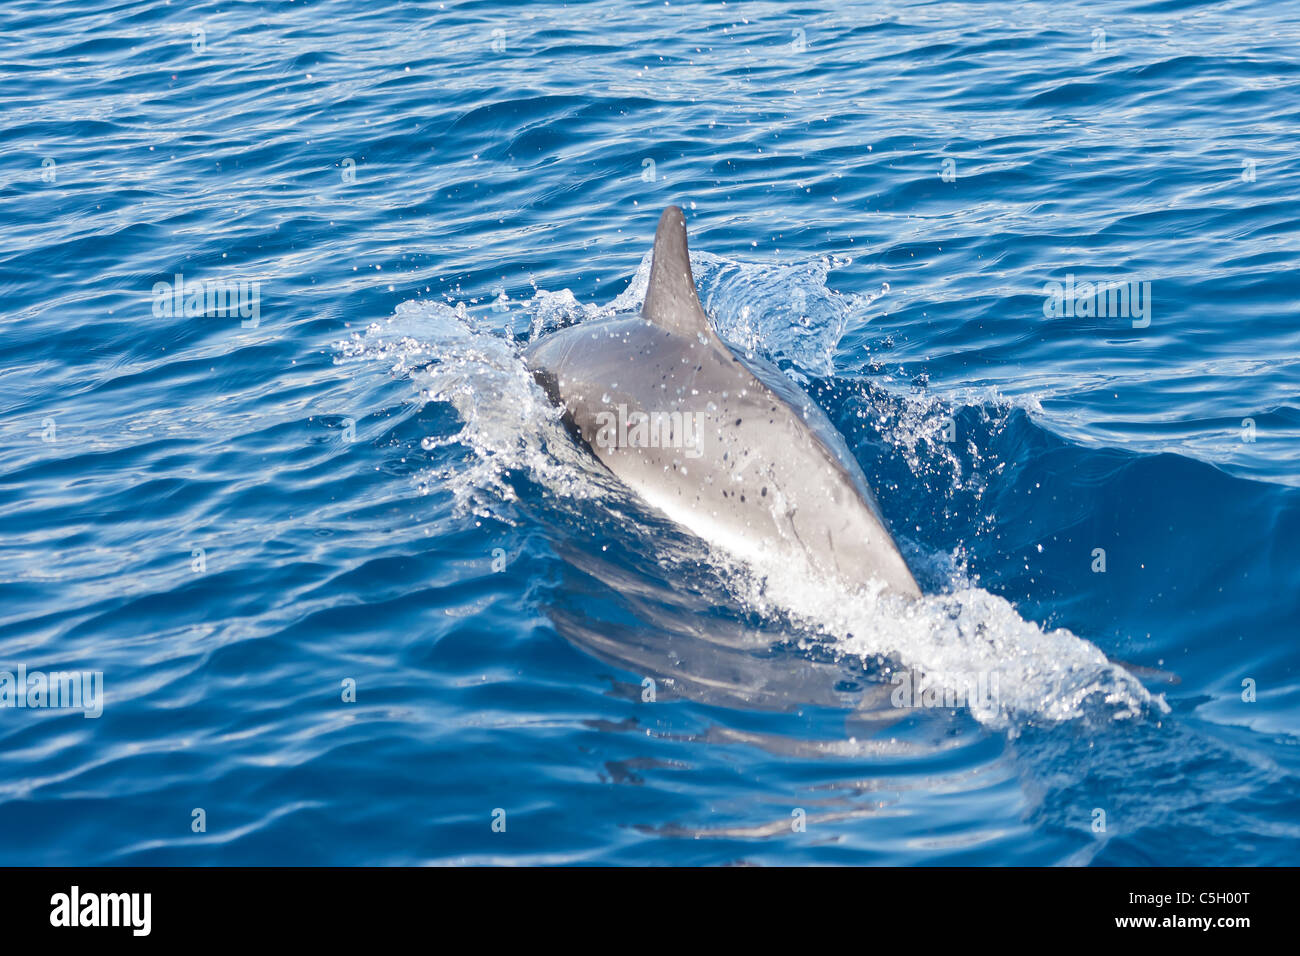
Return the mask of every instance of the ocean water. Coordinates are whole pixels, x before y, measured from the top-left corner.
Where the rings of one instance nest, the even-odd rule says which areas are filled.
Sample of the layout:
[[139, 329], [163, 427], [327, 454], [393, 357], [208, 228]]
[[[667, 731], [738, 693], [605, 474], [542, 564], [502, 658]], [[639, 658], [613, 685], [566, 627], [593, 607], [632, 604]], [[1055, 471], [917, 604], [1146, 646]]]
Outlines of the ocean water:
[[[112, 2], [5, 0], [0, 18], [0, 673], [102, 673], [102, 709], [0, 706], [0, 864], [1294, 864], [1300, 840], [1300, 7], [1294, 2], [903, 3]], [[572, 442], [519, 358], [534, 337], [640, 303], [656, 217], [671, 202], [686, 209], [699, 288], [717, 328], [735, 347], [772, 360], [824, 408], [865, 470], [928, 596], [916, 607], [716, 553], [640, 503]], [[1051, 283], [1131, 282], [1141, 316], [1055, 308]], [[897, 708], [892, 695], [922, 674], [942, 706]], [[176, 309], [176, 275], [232, 297]], [[992, 687], [991, 706], [961, 706], [968, 687]]]

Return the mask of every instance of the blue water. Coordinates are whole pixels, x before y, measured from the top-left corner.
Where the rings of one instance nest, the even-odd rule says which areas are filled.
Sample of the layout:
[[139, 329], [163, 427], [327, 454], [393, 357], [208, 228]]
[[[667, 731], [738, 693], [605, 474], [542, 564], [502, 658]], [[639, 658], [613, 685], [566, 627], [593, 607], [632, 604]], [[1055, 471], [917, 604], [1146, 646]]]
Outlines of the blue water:
[[[390, 864], [431, 863], [1294, 864], [1300, 837], [1300, 10], [1297, 2], [761, 3], [5, 2], [0, 8], [0, 670], [103, 672], [103, 716], [66, 709], [0, 709], [0, 864]], [[518, 359], [531, 337], [638, 303], [657, 214], [671, 202], [686, 208], [701, 295], [730, 342], [773, 360], [826, 410], [864, 468], [929, 597], [911, 611], [822, 582], [739, 567], [640, 504], [574, 446]], [[1149, 326], [1116, 316], [1045, 316], [1045, 285], [1066, 277], [1151, 282]], [[257, 322], [228, 310], [189, 317], [155, 309], [155, 283], [260, 280]], [[998, 708], [891, 709], [892, 676], [913, 668], [950, 687], [993, 674]]]

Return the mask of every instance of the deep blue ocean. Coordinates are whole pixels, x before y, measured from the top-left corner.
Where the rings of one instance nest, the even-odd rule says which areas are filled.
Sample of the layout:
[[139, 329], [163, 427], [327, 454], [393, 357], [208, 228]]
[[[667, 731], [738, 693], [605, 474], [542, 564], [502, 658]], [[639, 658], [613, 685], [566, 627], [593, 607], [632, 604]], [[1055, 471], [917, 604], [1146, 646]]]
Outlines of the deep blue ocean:
[[[1248, 2], [424, 3], [4, 1], [0, 29], [0, 672], [102, 674], [102, 712], [36, 705], [0, 707], [0, 864], [1286, 864], [1300, 843], [1300, 2]], [[825, 410], [864, 469], [927, 596], [908, 609], [796, 575], [759, 574], [700, 542], [636, 499], [573, 442], [519, 356], [538, 335], [640, 305], [656, 218], [672, 202], [686, 210], [700, 295], [723, 338], [774, 363]], [[997, 707], [892, 708], [896, 676], [925, 672], [941, 690], [992, 678]], [[1123, 282], [1144, 315], [1054, 308], [1051, 288]], [[226, 295], [189, 305], [176, 280]]]

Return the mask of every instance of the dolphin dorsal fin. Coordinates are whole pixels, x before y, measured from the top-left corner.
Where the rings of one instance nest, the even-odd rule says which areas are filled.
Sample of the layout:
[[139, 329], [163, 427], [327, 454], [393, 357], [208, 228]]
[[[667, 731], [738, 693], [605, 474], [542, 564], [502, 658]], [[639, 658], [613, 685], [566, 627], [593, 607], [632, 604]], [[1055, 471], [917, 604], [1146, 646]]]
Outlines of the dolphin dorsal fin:
[[655, 237], [650, 275], [641, 317], [671, 332], [690, 338], [712, 335], [707, 318], [699, 300], [690, 266], [684, 213], [678, 206], [668, 206], [661, 215]]

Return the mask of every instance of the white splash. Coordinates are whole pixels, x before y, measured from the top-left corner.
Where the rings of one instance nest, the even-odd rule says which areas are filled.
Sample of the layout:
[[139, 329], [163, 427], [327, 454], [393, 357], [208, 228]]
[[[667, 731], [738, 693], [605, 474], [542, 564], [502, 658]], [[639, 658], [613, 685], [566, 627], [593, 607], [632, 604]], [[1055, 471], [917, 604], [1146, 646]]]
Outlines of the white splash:
[[447, 403], [455, 410], [462, 426], [455, 433], [428, 436], [420, 443], [425, 451], [456, 445], [470, 452], [470, 461], [461, 460], [419, 473], [422, 492], [434, 482], [453, 492], [459, 512], [509, 519], [507, 511], [498, 506], [517, 497], [508, 475], [520, 471], [562, 497], [582, 499], [602, 496], [606, 486], [588, 457], [569, 437], [555, 408], [525, 366], [515, 343], [505, 333], [482, 329], [462, 303], [454, 307], [437, 301], [407, 301], [398, 305], [393, 316], [335, 345], [338, 361], [379, 361], [388, 364], [393, 375], [406, 376], [413, 386], [412, 400], [419, 408], [428, 403]]
[[733, 566], [729, 575], [733, 590], [747, 606], [760, 613], [780, 611], [810, 630], [834, 641], [837, 652], [870, 660], [882, 658], [923, 674], [931, 687], [959, 696], [976, 685], [994, 688], [988, 711], [970, 710], [982, 724], [1013, 733], [1029, 722], [1051, 723], [1080, 719], [1123, 720], [1138, 717], [1149, 710], [1168, 712], [1164, 699], [1150, 694], [1134, 676], [1108, 660], [1099, 648], [1065, 629], [1046, 630], [1020, 616], [1008, 600], [968, 583], [962, 571], [951, 564], [946, 590], [912, 602], [871, 589], [856, 589], [786, 564]]

